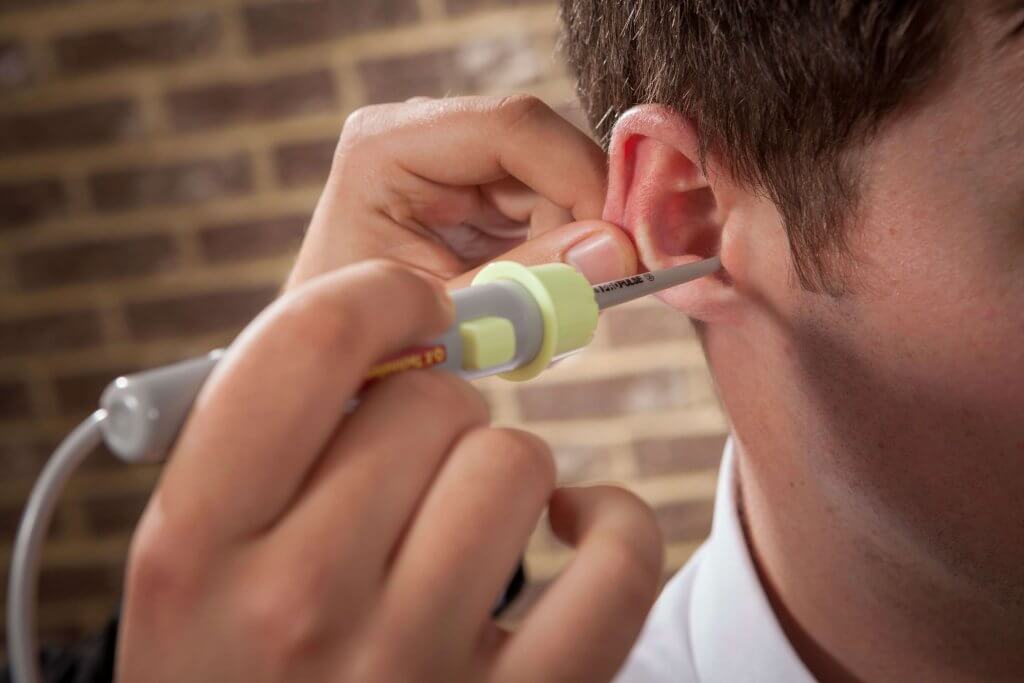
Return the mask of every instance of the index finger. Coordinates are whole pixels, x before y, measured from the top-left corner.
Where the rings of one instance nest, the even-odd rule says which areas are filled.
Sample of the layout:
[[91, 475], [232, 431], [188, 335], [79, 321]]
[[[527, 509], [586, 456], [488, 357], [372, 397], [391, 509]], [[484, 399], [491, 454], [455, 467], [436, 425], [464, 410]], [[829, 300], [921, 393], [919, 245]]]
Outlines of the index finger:
[[[437, 183], [459, 186], [480, 185], [511, 176], [557, 205], [571, 212], [575, 220], [601, 218], [605, 197], [607, 169], [606, 155], [596, 143], [539, 99], [528, 95], [505, 97], [461, 97], [366, 109], [345, 124], [351, 139], [373, 137], [384, 151], [378, 158], [398, 160], [402, 169]], [[346, 144], [346, 136], [343, 132], [341, 146]]]
[[452, 322], [452, 304], [439, 286], [394, 264], [382, 261], [356, 264], [316, 278], [282, 297], [251, 323], [231, 346], [199, 394], [160, 484], [161, 513], [217, 538], [238, 537], [267, 529], [287, 508], [344, 416], [348, 403], [363, 383], [370, 364], [389, 354], [437, 335]]

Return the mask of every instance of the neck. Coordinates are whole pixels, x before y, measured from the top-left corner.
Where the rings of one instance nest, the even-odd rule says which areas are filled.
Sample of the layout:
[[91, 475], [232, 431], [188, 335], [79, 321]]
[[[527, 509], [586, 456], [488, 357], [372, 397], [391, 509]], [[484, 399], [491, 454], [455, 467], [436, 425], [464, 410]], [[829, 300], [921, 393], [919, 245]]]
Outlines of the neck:
[[990, 681], [1019, 681], [1024, 667], [1020, 614], [1008, 615], [1006, 605], [995, 605], [930, 572], [927, 562], [915, 562], [915, 551], [880, 542], [870, 528], [858, 528], [836, 508], [838, 503], [796, 472], [779, 465], [788, 461], [775, 454], [758, 453], [753, 459], [738, 442], [738, 472], [742, 518], [754, 561], [773, 608], [794, 649], [819, 681], [828, 682], [899, 680], [925, 680], [943, 683]]

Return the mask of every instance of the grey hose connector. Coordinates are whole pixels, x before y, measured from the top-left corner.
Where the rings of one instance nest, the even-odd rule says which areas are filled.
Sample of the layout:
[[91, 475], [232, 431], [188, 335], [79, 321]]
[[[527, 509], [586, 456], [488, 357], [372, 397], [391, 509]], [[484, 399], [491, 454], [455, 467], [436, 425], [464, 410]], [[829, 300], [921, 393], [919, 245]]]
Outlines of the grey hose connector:
[[224, 350], [215, 350], [204, 356], [143, 372], [118, 378], [107, 387], [100, 400], [100, 407], [109, 414], [102, 426], [104, 438], [111, 451], [122, 460], [132, 463], [160, 463], [169, 451], [189, 413], [199, 390], [223, 354]]
[[106, 411], [98, 410], [83, 422], [62, 442], [44, 468], [32, 491], [19, 527], [13, 555], [8, 591], [8, 647], [14, 683], [40, 683], [41, 677], [38, 662], [38, 649], [35, 636], [37, 579], [40, 560], [46, 534], [60, 494], [75, 469], [102, 441], [101, 425], [106, 419]]

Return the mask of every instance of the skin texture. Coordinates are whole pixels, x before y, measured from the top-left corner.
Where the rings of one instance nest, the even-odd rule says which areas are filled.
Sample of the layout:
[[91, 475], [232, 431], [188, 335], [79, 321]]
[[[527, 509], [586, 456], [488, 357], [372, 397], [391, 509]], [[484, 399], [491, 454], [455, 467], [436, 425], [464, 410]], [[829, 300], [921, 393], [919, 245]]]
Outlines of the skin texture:
[[[649, 508], [633, 495], [616, 487], [555, 488], [555, 465], [546, 444], [525, 432], [490, 427], [486, 404], [474, 388], [450, 374], [426, 371], [395, 375], [371, 385], [351, 414], [345, 411], [374, 361], [438, 334], [454, 316], [445, 286], [459, 286], [480, 263], [513, 246], [510, 256], [527, 263], [566, 259], [599, 280], [633, 273], [637, 258], [627, 234], [598, 219], [605, 192], [604, 157], [593, 143], [534, 99], [520, 97], [415, 102], [360, 111], [344, 128], [331, 176], [285, 293], [244, 330], [204, 386], [133, 539], [118, 646], [118, 680], [135, 682], [470, 681], [609, 681], [624, 660], [655, 597], [663, 565], [660, 533]], [[513, 633], [489, 616], [544, 510], [556, 535], [578, 554]], [[573, 248], [596, 237], [604, 247], [587, 247], [583, 261]]]
[[851, 235], [853, 266], [847, 294], [837, 298], [810, 294], [798, 287], [778, 209], [756, 192], [737, 184], [712, 154], [704, 172], [698, 164], [695, 123], [666, 108], [647, 104], [624, 115], [613, 136], [606, 220], [626, 226], [637, 242], [643, 267], [655, 268], [720, 253], [726, 273], [663, 293], [664, 302], [695, 319], [737, 442], [743, 518], [763, 581], [789, 638], [814, 674], [824, 681], [1020, 681], [1024, 672], [1024, 210], [1024, 40], [1005, 41], [1007, 27], [970, 14], [964, 21], [952, 67], [924, 97], [908, 106], [851, 158], [862, 171], [861, 208]]

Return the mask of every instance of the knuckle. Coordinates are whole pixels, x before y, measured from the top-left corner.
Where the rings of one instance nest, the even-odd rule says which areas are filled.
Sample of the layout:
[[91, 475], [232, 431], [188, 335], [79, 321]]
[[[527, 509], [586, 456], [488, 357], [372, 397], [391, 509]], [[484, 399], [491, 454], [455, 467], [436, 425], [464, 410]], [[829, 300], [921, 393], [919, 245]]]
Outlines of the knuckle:
[[538, 97], [528, 94], [516, 94], [500, 98], [495, 107], [496, 111], [501, 118], [505, 127], [511, 129], [530, 119], [543, 116], [550, 111], [549, 107]]
[[437, 324], [442, 309], [440, 293], [427, 279], [393, 261], [380, 259], [358, 263], [292, 290], [279, 299], [271, 309], [268, 334], [273, 336], [275, 344], [288, 351], [305, 354], [311, 358], [336, 357], [339, 349], [346, 349], [358, 353], [369, 351], [366, 330], [381, 324], [381, 301], [393, 304], [414, 317], [411, 321], [420, 327]]
[[300, 349], [315, 356], [334, 355], [339, 348], [359, 347], [361, 339], [360, 330], [364, 329], [366, 315], [358, 305], [346, 300], [331, 300], [317, 291], [298, 290], [285, 302], [276, 322], [278, 330], [284, 338], [285, 348]]
[[554, 490], [556, 479], [556, 466], [550, 447], [540, 438], [528, 432], [510, 428], [491, 428], [478, 431], [476, 436], [478, 451], [497, 469], [496, 476], [508, 481], [516, 487], [530, 487], [547, 495]]
[[342, 126], [335, 152], [332, 167], [332, 175], [336, 176], [354, 172], [361, 172], [367, 164], [372, 163], [379, 155], [379, 145], [395, 130], [401, 125], [402, 117], [397, 114], [412, 105], [400, 104], [378, 104], [362, 107], [355, 110], [347, 116]]
[[423, 279], [415, 275], [408, 267], [388, 258], [373, 258], [362, 262], [359, 266], [367, 277], [383, 281], [391, 281], [397, 283], [416, 287], [425, 284]]
[[189, 534], [151, 507], [145, 514], [134, 535], [129, 553], [126, 575], [126, 583], [132, 602], [150, 606], [155, 608], [180, 610], [194, 601], [202, 572], [197, 562], [198, 552], [182, 553], [181, 548], [193, 545]]
[[640, 551], [637, 543], [621, 536], [609, 535], [601, 540], [603, 547], [602, 560], [597, 570], [602, 572], [601, 582], [605, 585], [611, 587], [623, 597], [624, 604], [634, 606], [638, 615], [645, 614], [656, 597], [661, 578], [660, 560], [655, 565], [650, 554]]
[[661, 532], [653, 511], [643, 500], [633, 493], [620, 487], [612, 486], [602, 487], [610, 508], [610, 514], [614, 516], [614, 530], [605, 536], [606, 541], [619, 544], [621, 552], [616, 554], [625, 560], [631, 576], [638, 579], [646, 579], [647, 584], [656, 585], [661, 577], [664, 551]]
[[379, 130], [383, 115], [387, 110], [387, 105], [371, 105], [356, 109], [346, 117], [342, 127], [341, 140], [350, 142], [373, 136]]
[[370, 639], [352, 652], [347, 659], [345, 680], [358, 681], [368, 683], [389, 683], [393, 681], [404, 681], [421, 680], [423, 672], [415, 673], [405, 657], [396, 657], [392, 642], [379, 639]]
[[327, 622], [320, 607], [325, 590], [323, 570], [319, 562], [294, 563], [282, 569], [279, 563], [272, 563], [276, 570], [248, 582], [240, 598], [240, 625], [245, 637], [266, 655], [267, 660], [289, 670], [293, 664], [306, 660], [318, 652], [323, 642]]
[[424, 111], [429, 111], [432, 107], [430, 98], [414, 98], [405, 102], [368, 105], [355, 110], [347, 116], [342, 127], [336, 157], [356, 149], [373, 146], [379, 141], [387, 139], [395, 132], [416, 124], [422, 117]]
[[366, 272], [375, 278], [390, 279], [403, 283], [407, 283], [414, 286], [425, 285], [423, 278], [418, 277], [406, 266], [404, 266], [395, 261], [384, 258], [376, 258], [365, 261], [362, 265]]
[[374, 282], [365, 288], [389, 293], [382, 299], [394, 301], [401, 297], [413, 299], [415, 304], [413, 310], [419, 312], [436, 311], [439, 300], [439, 290], [424, 276], [416, 273], [407, 266], [388, 259], [376, 259], [365, 262], [365, 266], [368, 277]]

